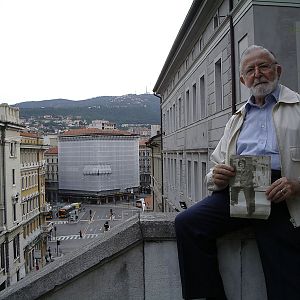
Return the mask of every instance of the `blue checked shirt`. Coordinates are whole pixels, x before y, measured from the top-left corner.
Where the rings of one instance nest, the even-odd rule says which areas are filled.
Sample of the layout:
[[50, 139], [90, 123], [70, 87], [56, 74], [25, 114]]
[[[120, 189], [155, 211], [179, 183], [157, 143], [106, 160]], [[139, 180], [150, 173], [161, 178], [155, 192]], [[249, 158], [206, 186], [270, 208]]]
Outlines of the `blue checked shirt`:
[[273, 122], [272, 109], [277, 102], [279, 97], [280, 87], [278, 85], [274, 92], [266, 96], [264, 105], [260, 107], [254, 103], [254, 96], [250, 97], [246, 105], [246, 116], [237, 141], [237, 155], [267, 155], [271, 156], [271, 168], [274, 170], [280, 170], [281, 168], [280, 159], [277, 141], [276, 134]]

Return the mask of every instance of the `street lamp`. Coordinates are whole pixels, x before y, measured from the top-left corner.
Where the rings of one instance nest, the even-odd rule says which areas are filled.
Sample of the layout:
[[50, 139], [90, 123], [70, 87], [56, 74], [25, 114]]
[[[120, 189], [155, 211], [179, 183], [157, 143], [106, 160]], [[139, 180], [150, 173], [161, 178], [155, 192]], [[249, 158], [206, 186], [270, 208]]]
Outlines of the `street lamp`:
[[59, 256], [58, 253], [58, 247], [60, 244], [60, 240], [57, 240], [57, 247], [56, 251], [57, 249], [56, 253], [57, 251], [57, 256]]

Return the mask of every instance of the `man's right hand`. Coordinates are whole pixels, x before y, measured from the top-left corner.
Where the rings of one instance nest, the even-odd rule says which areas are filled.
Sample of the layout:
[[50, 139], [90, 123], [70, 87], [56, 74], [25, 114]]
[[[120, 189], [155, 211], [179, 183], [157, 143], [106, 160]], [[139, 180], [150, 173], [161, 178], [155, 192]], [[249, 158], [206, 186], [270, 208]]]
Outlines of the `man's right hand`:
[[221, 188], [226, 188], [229, 183], [230, 178], [235, 176], [235, 169], [231, 166], [230, 166], [223, 164], [216, 164], [213, 169], [213, 173], [212, 177], [214, 184]]

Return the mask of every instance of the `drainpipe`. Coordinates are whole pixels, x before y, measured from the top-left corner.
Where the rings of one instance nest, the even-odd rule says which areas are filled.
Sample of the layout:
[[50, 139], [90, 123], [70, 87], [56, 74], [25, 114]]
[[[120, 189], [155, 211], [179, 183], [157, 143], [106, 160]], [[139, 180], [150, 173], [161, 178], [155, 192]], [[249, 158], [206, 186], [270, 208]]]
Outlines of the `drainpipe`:
[[161, 136], [161, 176], [162, 180], [161, 185], [162, 199], [162, 212], [166, 211], [165, 210], [164, 190], [164, 181], [163, 174], [164, 176], [163, 167], [163, 132], [162, 115], [162, 97], [158, 94], [154, 93], [154, 96], [158, 97], [160, 100], [160, 114]]
[[2, 172], [3, 172], [2, 175], [3, 179], [2, 183], [3, 199], [3, 205], [4, 209], [2, 212], [3, 221], [3, 225], [6, 224], [6, 176], [5, 157], [5, 134], [7, 127], [7, 125], [6, 125], [2, 128], [1, 132], [1, 136], [2, 154], [2, 167], [3, 165]]
[[[1, 133], [1, 139], [2, 155], [1, 160], [2, 158], [2, 167], [3, 165], [2, 171], [2, 175], [3, 181], [2, 181], [3, 201], [3, 208], [5, 208], [1, 211], [2, 215], [3, 221], [2, 227], [7, 222], [6, 217], [6, 175], [5, 154], [6, 154], [5, 147], [5, 133], [7, 128], [7, 124], [2, 128]], [[10, 272], [9, 259], [9, 241], [8, 236], [9, 235], [5, 234], [5, 271], [7, 275], [6, 287], [10, 286], [10, 277], [9, 270]]]
[[[233, 18], [231, 12], [229, 15], [230, 40], [231, 52], [231, 80], [232, 100], [232, 116], [236, 111], [236, 71], [235, 52], [235, 48], [234, 31]], [[229, 3], [229, 8], [230, 12], [232, 11], [233, 7], [233, 0], [230, 0]]]

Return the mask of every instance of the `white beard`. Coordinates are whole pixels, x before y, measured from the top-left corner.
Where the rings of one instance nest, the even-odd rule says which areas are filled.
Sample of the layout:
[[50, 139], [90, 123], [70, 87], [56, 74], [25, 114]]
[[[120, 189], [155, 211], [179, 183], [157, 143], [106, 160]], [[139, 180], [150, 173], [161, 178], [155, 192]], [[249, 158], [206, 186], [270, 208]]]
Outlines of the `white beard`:
[[251, 94], [255, 97], [264, 97], [269, 94], [273, 92], [276, 88], [279, 80], [277, 77], [274, 81], [266, 83], [259, 84], [258, 86], [252, 86], [250, 89]]

